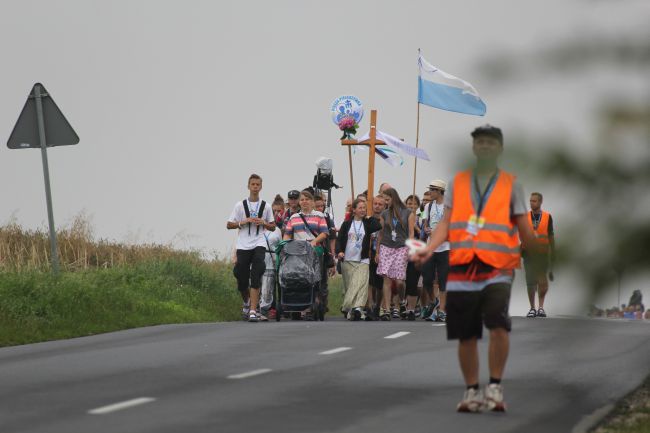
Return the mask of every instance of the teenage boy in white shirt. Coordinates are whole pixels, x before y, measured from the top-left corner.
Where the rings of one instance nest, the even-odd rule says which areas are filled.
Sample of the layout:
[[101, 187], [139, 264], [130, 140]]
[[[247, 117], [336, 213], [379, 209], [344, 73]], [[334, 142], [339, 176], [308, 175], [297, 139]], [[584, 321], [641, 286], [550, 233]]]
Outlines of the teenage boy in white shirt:
[[259, 194], [262, 188], [262, 178], [256, 174], [251, 174], [248, 181], [248, 188], [250, 193], [248, 198], [235, 204], [233, 211], [227, 223], [227, 229], [231, 230], [235, 229], [239, 230], [237, 242], [236, 261], [234, 272], [238, 283], [238, 288], [244, 302], [244, 313], [246, 313], [246, 303], [250, 306], [248, 313], [248, 321], [257, 322], [263, 318], [257, 311], [260, 295], [261, 280], [265, 270], [266, 239], [264, 235], [264, 230], [275, 231], [275, 223], [271, 205], [260, 199]]

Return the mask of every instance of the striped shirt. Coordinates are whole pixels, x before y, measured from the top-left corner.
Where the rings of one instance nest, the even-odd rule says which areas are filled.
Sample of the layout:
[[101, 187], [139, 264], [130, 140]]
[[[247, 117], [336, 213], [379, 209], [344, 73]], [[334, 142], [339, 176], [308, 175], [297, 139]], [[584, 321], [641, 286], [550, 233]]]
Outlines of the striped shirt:
[[[309, 241], [314, 239], [315, 237], [312, 232], [318, 235], [323, 233], [328, 234], [329, 230], [328, 225], [324, 216], [321, 212], [313, 211], [305, 216], [302, 212], [294, 214], [289, 218], [285, 228], [285, 235], [291, 236], [294, 240], [305, 240]], [[303, 215], [310, 228], [306, 228], [301, 215]]]

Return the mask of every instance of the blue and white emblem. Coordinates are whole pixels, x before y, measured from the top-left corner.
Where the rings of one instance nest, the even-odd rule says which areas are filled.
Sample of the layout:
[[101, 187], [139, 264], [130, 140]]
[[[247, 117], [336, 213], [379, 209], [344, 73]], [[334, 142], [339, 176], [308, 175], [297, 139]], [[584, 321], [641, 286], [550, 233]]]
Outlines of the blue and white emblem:
[[334, 100], [331, 106], [331, 111], [332, 121], [338, 126], [340, 121], [344, 118], [348, 117], [352, 117], [358, 125], [360, 123], [363, 117], [363, 106], [360, 100], [356, 96], [348, 95], [338, 97]]

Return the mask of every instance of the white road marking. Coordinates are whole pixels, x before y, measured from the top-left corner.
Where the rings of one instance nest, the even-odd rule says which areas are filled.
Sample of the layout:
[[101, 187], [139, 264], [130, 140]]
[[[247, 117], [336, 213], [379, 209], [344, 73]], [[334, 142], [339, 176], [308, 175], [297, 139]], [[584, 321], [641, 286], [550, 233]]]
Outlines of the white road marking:
[[265, 368], [264, 368], [238, 374], [235, 374], [227, 376], [228, 379], [242, 379], [260, 375], [268, 373], [272, 371], [271, 369]]
[[438, 327], [442, 327], [446, 326], [446, 323], [434, 323], [436, 324], [432, 324], [431, 326]]
[[383, 337], [386, 339], [394, 339], [402, 337], [411, 333], [407, 331], [402, 331]]
[[329, 355], [338, 353], [350, 350], [353, 349], [350, 347], [339, 347], [337, 348], [325, 351], [319, 353], [319, 355]]
[[106, 414], [117, 411], [130, 408], [136, 406], [152, 402], [156, 400], [155, 398], [145, 397], [137, 398], [109, 405], [93, 409], [88, 411], [89, 414], [97, 415], [101, 415]]

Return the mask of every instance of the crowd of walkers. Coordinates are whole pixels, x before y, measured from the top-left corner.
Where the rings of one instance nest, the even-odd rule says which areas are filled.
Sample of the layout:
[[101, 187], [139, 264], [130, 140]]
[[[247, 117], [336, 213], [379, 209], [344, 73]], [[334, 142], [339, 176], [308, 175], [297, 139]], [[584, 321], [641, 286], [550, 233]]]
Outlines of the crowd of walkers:
[[[510, 294], [516, 268], [520, 267], [523, 254], [530, 305], [529, 318], [546, 317], [544, 304], [549, 282], [553, 280], [554, 244], [553, 222], [550, 214], [541, 210], [542, 193], [531, 194], [529, 212], [521, 183], [516, 176], [499, 168], [498, 160], [504, 149], [502, 129], [486, 124], [472, 131], [472, 151], [477, 159], [475, 167], [458, 173], [448, 182], [437, 179], [430, 182], [421, 199], [416, 195], [409, 195], [404, 202], [397, 191], [388, 184], [382, 184], [376, 196], [367, 190], [348, 202], [345, 215], [338, 227], [325, 211], [325, 197], [311, 188], [289, 191], [286, 202], [278, 194], [270, 207], [259, 197], [263, 179], [253, 173], [248, 180], [249, 197], [235, 205], [226, 227], [238, 230], [235, 273], [244, 304], [243, 315], [250, 322], [267, 320], [274, 313], [273, 284], [274, 263], [273, 252], [280, 241], [300, 240], [323, 252], [319, 300], [327, 306], [327, 279], [338, 270], [343, 276], [344, 296], [342, 312], [348, 320], [425, 320], [445, 322], [448, 340], [458, 340], [458, 359], [467, 390], [456, 407], [459, 412], [506, 411], [501, 382], [508, 355], [511, 320], [509, 313]], [[479, 386], [479, 367], [478, 340], [482, 338], [484, 326], [489, 332], [488, 364], [489, 382], [483, 391]], [[410, 239], [424, 240], [424, 246], [412, 252], [407, 245]], [[307, 309], [299, 318], [310, 318]]]
[[[369, 200], [367, 190], [347, 202], [344, 216], [337, 226], [326, 209], [326, 192], [315, 191], [312, 187], [288, 192], [286, 201], [279, 193], [270, 205], [259, 197], [263, 182], [259, 175], [253, 174], [248, 179], [249, 198], [237, 202], [226, 227], [238, 230], [234, 272], [243, 301], [242, 313], [245, 319], [252, 322], [265, 321], [275, 316], [274, 300], [276, 267], [275, 249], [282, 240], [306, 240], [314, 247], [322, 248], [329, 260], [323, 260], [320, 288], [320, 299], [328, 309], [328, 280], [338, 271], [343, 277], [343, 299], [341, 312], [346, 319], [353, 321], [391, 320], [395, 319], [410, 320], [445, 321], [445, 290], [449, 263], [449, 244], [441, 245], [427, 262], [420, 266], [409, 260], [406, 239], [415, 238], [425, 241], [441, 220], [444, 213], [443, 199], [446, 183], [439, 179], [430, 183], [421, 200], [417, 195], [409, 195], [404, 203], [397, 191], [387, 183], [381, 184], [378, 193]], [[303, 315], [295, 318], [311, 318], [307, 310]]]

